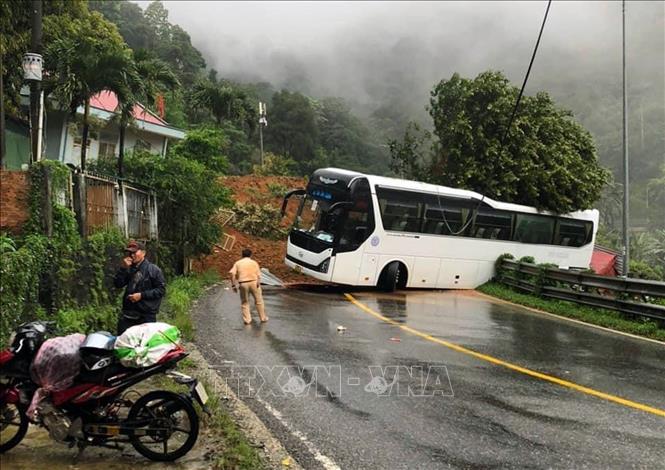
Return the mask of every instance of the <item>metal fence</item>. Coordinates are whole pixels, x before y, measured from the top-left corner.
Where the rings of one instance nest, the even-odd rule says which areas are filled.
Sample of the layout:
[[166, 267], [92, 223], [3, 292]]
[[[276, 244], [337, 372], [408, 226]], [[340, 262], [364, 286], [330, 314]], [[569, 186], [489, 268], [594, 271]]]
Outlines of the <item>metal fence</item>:
[[86, 204], [87, 214], [85, 230], [88, 235], [100, 228], [108, 228], [117, 225], [118, 215], [117, 199], [118, 187], [118, 183], [110, 179], [90, 174], [85, 174]]
[[[88, 173], [84, 173], [79, 175], [76, 184], [83, 185], [86, 203], [85, 233], [90, 234], [99, 229], [117, 226], [127, 237], [146, 240], [158, 238], [157, 211], [157, 199], [154, 193], [120, 181], [114, 178]], [[73, 207], [75, 211], [80, 209]]]
[[499, 281], [522, 291], [548, 298], [570, 301], [586, 305], [614, 310], [626, 314], [644, 316], [665, 322], [665, 306], [651, 303], [651, 299], [665, 299], [665, 282], [651, 281], [638, 279], [606, 277], [588, 273], [538, 266], [533, 264], [504, 259], [500, 263], [497, 276]]

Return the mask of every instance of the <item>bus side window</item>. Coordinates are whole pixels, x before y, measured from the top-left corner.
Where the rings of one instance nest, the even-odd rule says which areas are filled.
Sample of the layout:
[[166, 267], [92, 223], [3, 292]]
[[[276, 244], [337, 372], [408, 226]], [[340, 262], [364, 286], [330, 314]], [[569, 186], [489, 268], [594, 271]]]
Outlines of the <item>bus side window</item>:
[[509, 212], [486, 208], [478, 209], [472, 231], [472, 237], [479, 238], [505, 240], [510, 240], [512, 224], [512, 214]]
[[516, 229], [512, 240], [524, 243], [543, 244], [552, 244], [554, 233], [555, 218], [547, 216], [526, 214], [517, 213], [516, 216]]
[[587, 221], [583, 221], [564, 218], [559, 218], [557, 221], [557, 226], [555, 234], [554, 244], [564, 246], [579, 247], [591, 242], [593, 224]]

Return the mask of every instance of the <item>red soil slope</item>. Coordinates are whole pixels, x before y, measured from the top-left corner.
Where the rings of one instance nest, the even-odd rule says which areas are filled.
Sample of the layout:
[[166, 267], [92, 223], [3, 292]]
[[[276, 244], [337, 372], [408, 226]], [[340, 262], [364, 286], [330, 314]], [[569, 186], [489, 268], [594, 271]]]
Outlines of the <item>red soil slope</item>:
[[[230, 225], [224, 228], [225, 233], [236, 237], [235, 243], [231, 251], [225, 251], [216, 247], [213, 253], [195, 262], [193, 268], [197, 272], [214, 269], [224, 278], [228, 278], [228, 273], [234, 262], [240, 258], [242, 249], [247, 248], [252, 250], [254, 259], [262, 266], [281, 279], [286, 282], [305, 283], [315, 283], [316, 280], [294, 272], [283, 263], [286, 251], [286, 239], [280, 240], [273, 240], [256, 237], [240, 232], [232, 227], [233, 221]], [[283, 194], [275, 196], [270, 192], [269, 185], [281, 185], [287, 190], [305, 187], [306, 181], [300, 178], [284, 177], [262, 177], [251, 175], [245, 176], [231, 176], [222, 178], [220, 182], [232, 191], [234, 201], [241, 203], [268, 204], [277, 208], [281, 208]], [[282, 227], [288, 227], [293, 222], [297, 208], [297, 201], [294, 199], [288, 204], [286, 214], [282, 221]]]

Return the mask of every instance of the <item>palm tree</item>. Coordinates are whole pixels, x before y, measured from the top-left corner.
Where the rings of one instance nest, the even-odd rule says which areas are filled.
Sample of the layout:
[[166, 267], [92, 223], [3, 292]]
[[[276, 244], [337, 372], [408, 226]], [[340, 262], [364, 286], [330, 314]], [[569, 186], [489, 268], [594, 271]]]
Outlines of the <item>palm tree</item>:
[[213, 114], [218, 125], [221, 125], [226, 120], [230, 120], [235, 122], [248, 129], [251, 135], [257, 124], [257, 117], [254, 102], [253, 104], [246, 92], [238, 88], [226, 80], [221, 80], [215, 83], [209, 80], [199, 82], [195, 85], [192, 95], [192, 101], [195, 105], [206, 108]]
[[111, 44], [100, 47], [99, 43], [85, 39], [56, 39], [47, 47], [45, 52], [49, 75], [45, 83], [46, 94], [52, 94], [63, 108], [68, 108], [71, 114], [75, 115], [80, 106], [84, 107], [81, 153], [81, 169], [85, 170], [89, 124], [90, 99], [98, 93], [104, 90], [112, 91], [120, 97], [126, 95], [127, 91], [125, 86], [126, 76], [131, 67], [131, 59], [130, 50], [123, 45]]
[[135, 107], [141, 101], [148, 106], [154, 106], [157, 95], [163, 91], [176, 89], [179, 85], [179, 81], [166, 63], [150, 55], [147, 51], [141, 50], [135, 52], [131, 66], [125, 75], [125, 96], [118, 96], [119, 104], [119, 144], [118, 167], [118, 177], [122, 178], [124, 174], [124, 148], [126, 128], [132, 120]]
[[196, 105], [209, 109], [215, 118], [219, 126], [224, 120], [230, 118], [232, 103], [234, 98], [233, 93], [233, 89], [222, 82], [216, 83], [207, 80], [197, 83], [194, 87], [192, 97], [192, 102]]

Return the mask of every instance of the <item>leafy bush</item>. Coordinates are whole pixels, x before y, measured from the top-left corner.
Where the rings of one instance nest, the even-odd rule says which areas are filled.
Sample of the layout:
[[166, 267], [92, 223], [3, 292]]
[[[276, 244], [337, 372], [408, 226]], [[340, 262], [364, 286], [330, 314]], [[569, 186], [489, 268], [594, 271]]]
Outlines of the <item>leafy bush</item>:
[[514, 256], [512, 254], [508, 253], [503, 253], [505, 254], [500, 255], [495, 263], [495, 276], [497, 280], [500, 280], [503, 275], [505, 272], [504, 268], [502, 267], [504, 259], [505, 260], [514, 260]]
[[265, 205], [260, 205], [249, 203], [245, 204], [239, 203], [234, 206], [234, 211], [236, 215], [232, 223], [235, 228], [241, 231], [254, 236], [273, 239], [277, 239], [285, 237], [287, 232], [284, 228], [280, 227], [281, 217], [280, 209]]
[[264, 155], [264, 161], [263, 165], [254, 165], [253, 169], [253, 173], [258, 176], [292, 176], [296, 175], [297, 168], [297, 164], [293, 159], [268, 152]]
[[658, 266], [652, 266], [643, 261], [635, 260], [630, 260], [629, 271], [628, 276], [632, 278], [642, 279], [649, 280], [656, 280], [661, 281], [665, 280], [665, 276], [662, 269]]
[[[144, 182], [155, 190], [158, 198], [159, 222], [160, 237], [173, 243], [172, 248], [175, 252], [175, 259], [182, 260], [185, 256], [191, 257], [210, 252], [214, 244], [218, 242], [221, 234], [220, 227], [210, 219], [218, 209], [230, 205], [229, 192], [217, 182], [218, 173], [212, 170], [202, 163], [180, 155], [176, 148], [163, 160], [144, 152], [136, 152], [127, 158], [126, 165], [127, 174], [133, 178]], [[182, 272], [179, 266], [178, 273]]]
[[0, 345], [3, 345], [10, 333], [20, 322], [34, 318], [43, 309], [40, 304], [40, 284], [48, 258], [49, 243], [46, 237], [38, 235], [30, 235], [25, 238], [23, 245], [14, 251], [3, 251], [0, 255]]
[[223, 149], [228, 147], [228, 139], [219, 129], [209, 128], [200, 128], [189, 131], [184, 139], [173, 146], [171, 150], [171, 154], [175, 154], [187, 159], [201, 163], [214, 172], [223, 174], [228, 171], [229, 163], [227, 158], [223, 153]]
[[200, 296], [205, 287], [219, 281], [219, 277], [217, 273], [213, 271], [208, 271], [204, 275], [196, 276], [187, 276], [179, 277], [167, 285], [167, 292], [162, 311], [166, 321], [178, 327], [185, 339], [192, 340], [194, 335], [194, 329], [190, 314], [192, 304], [196, 298]]
[[107, 331], [112, 333], [116, 333], [117, 321], [119, 313], [119, 308], [113, 305], [89, 305], [85, 307], [76, 309], [63, 309], [58, 311], [56, 315], [57, 332], [62, 335], [77, 333], [87, 334], [97, 331]]
[[269, 194], [272, 198], [280, 197], [280, 198], [284, 196], [289, 189], [284, 185], [277, 183], [269, 183], [271, 182], [267, 183], [267, 187]]

